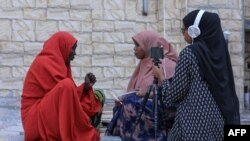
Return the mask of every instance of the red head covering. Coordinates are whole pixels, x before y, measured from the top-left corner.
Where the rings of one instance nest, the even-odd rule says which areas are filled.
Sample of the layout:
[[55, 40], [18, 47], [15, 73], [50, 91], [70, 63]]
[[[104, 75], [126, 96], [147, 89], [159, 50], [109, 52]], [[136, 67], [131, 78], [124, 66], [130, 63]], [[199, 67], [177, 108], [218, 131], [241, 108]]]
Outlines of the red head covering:
[[23, 95], [21, 96], [26, 97], [40, 98], [42, 97], [56, 85], [59, 81], [64, 79], [66, 78], [70, 78], [72, 79], [71, 71], [71, 67], [65, 63], [68, 58], [70, 51], [73, 46], [77, 41], [70, 33], [66, 32], [58, 32], [53, 35], [45, 42], [42, 50], [37, 56], [31, 65], [26, 77], [24, 84]]
[[[23, 125], [25, 132], [25, 140], [51, 140], [51, 138], [57, 139], [58, 135], [60, 135], [60, 140], [91, 140], [95, 141], [99, 140], [99, 134], [96, 130], [90, 123], [90, 116], [96, 113], [100, 110], [100, 105], [97, 100], [96, 100], [92, 89], [83, 95], [85, 96], [82, 100], [78, 99], [79, 93], [82, 94], [83, 86], [77, 88], [72, 78], [71, 71], [71, 67], [69, 63], [67, 63], [71, 50], [77, 41], [72, 35], [67, 32], [57, 32], [46, 41], [42, 50], [37, 56], [31, 65], [25, 80], [24, 85], [21, 103], [21, 110]], [[70, 86], [66, 88], [60, 86]], [[93, 105], [90, 105], [92, 101]], [[70, 79], [73, 81], [68, 81]]]
[[132, 37], [132, 39], [138, 43], [141, 48], [142, 46], [144, 53], [145, 51], [145, 58], [141, 59], [134, 72], [128, 85], [127, 91], [131, 91], [137, 89], [141, 89], [145, 92], [147, 86], [152, 84], [153, 82], [153, 77], [151, 74], [151, 69], [153, 64], [153, 60], [150, 58], [149, 51], [151, 47], [158, 47], [162, 46], [163, 47], [164, 55], [164, 59], [161, 60], [165, 75], [166, 78], [171, 78], [174, 74], [175, 67], [177, 58], [177, 53], [171, 45], [170, 43], [169, 43], [162, 37], [158, 33], [150, 31], [145, 31], [139, 33]]

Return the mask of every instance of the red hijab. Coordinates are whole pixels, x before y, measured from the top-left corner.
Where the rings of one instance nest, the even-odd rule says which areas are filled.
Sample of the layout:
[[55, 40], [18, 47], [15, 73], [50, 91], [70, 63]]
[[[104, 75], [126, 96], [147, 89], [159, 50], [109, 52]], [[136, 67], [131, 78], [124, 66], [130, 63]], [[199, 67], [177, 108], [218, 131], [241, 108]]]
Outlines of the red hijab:
[[[66, 32], [58, 32], [53, 35], [45, 42], [42, 50], [37, 56], [31, 65], [29, 70], [25, 79], [22, 98], [41, 98], [54, 87], [60, 81], [66, 78], [72, 78], [71, 72], [71, 68], [70, 64], [68, 65], [65, 63], [68, 58], [70, 51], [73, 46], [77, 41], [70, 33]], [[28, 105], [27, 106], [33, 103], [29, 100], [30, 101], [26, 101]]]
[[[71, 96], [66, 97], [71, 99], [61, 99], [61, 102], [48, 103], [50, 98], [54, 99], [53, 95], [58, 96], [63, 93], [66, 93], [61, 88], [55, 89], [58, 91], [53, 91], [56, 85], [66, 79], [71, 79], [73, 83], [70, 64], [65, 64], [68, 60], [71, 50], [77, 41], [69, 32], [57, 32], [48, 39], [44, 44], [42, 51], [37, 56], [31, 65], [29, 70], [25, 79], [21, 103], [21, 109], [22, 119], [27, 138], [46, 138], [60, 136], [62, 140], [73, 140], [71, 139], [80, 140], [81, 137], [84, 140], [99, 140], [99, 134], [90, 123], [90, 118], [88, 117], [93, 115], [100, 110], [100, 105], [97, 100], [96, 100], [92, 89], [84, 94], [81, 103], [77, 96], [82, 93], [84, 86], [75, 87]], [[41, 112], [41, 109], [50, 109], [45, 112]], [[45, 116], [42, 114], [46, 114], [51, 112], [50, 116]], [[90, 102], [94, 103], [92, 106]], [[56, 106], [54, 105], [59, 105], [60, 107]], [[61, 119], [56, 119], [58, 117]], [[52, 97], [45, 97], [50, 96]]]
[[151, 47], [157, 47], [163, 46], [164, 55], [164, 59], [161, 60], [162, 64], [164, 70], [165, 78], [169, 78], [173, 77], [176, 64], [177, 57], [177, 53], [171, 45], [171, 44], [166, 41], [162, 36], [157, 33], [152, 31], [144, 31], [139, 33], [132, 37], [133, 40], [138, 43], [141, 48], [142, 46], [144, 53], [145, 51], [145, 58], [141, 59], [139, 63], [135, 69], [127, 88], [127, 91], [131, 91], [137, 89], [141, 89], [145, 92], [148, 85], [152, 85], [153, 83], [153, 77], [151, 74], [153, 64], [153, 60], [150, 58], [149, 51]]

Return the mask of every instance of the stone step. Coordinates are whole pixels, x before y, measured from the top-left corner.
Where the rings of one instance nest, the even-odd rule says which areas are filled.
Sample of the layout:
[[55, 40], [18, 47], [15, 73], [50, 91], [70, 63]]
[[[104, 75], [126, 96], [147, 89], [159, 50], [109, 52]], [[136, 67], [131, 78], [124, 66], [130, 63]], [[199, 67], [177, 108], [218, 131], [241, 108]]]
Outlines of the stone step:
[[113, 110], [114, 104], [115, 104], [113, 99], [106, 99], [106, 101], [103, 107], [103, 112], [101, 121], [107, 123], [112, 119], [113, 115]]
[[121, 138], [118, 136], [108, 136], [103, 133], [102, 132], [100, 136], [101, 140], [102, 141], [121, 141]]

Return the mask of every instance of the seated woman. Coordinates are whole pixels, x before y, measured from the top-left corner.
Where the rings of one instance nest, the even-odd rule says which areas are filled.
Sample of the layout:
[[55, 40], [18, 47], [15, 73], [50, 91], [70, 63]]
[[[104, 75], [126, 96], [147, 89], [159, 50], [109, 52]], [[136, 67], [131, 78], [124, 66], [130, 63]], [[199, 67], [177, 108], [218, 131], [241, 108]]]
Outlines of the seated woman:
[[[163, 50], [164, 58], [160, 60], [163, 67], [165, 71], [165, 78], [171, 79], [174, 74], [175, 64], [176, 66], [177, 53], [167, 41], [157, 33], [150, 31], [145, 31], [139, 33], [132, 37], [135, 46], [134, 51], [135, 56], [141, 60], [135, 69], [127, 88], [127, 92], [136, 91], [136, 92], [119, 97], [120, 101], [116, 101], [116, 105], [113, 109], [113, 117], [111, 121], [108, 125], [106, 133], [109, 135], [120, 136], [123, 140], [128, 141], [137, 140], [135, 141], [141, 140], [145, 141], [155, 139], [154, 128], [154, 120], [153, 103], [150, 97], [147, 101], [144, 110], [142, 111], [142, 103], [147, 90], [147, 87], [153, 84], [154, 77], [152, 75], [152, 67], [154, 64], [149, 52], [151, 47], [158, 47], [162, 46]], [[159, 116], [158, 121], [159, 125], [157, 139], [159, 141], [166, 139], [168, 131], [171, 127], [174, 119], [176, 107], [174, 106], [166, 107], [163, 105], [159, 105]], [[137, 114], [142, 112], [141, 116]], [[152, 98], [152, 90], [151, 92], [151, 96]]]
[[44, 44], [42, 51], [38, 54], [28, 70], [24, 83], [23, 90], [21, 97], [21, 115], [24, 132], [24, 141], [45, 140], [50, 140], [85, 141], [100, 141], [100, 134], [96, 128], [99, 124], [104, 95], [100, 91], [96, 90], [96, 97], [92, 87], [96, 81], [95, 74], [89, 73], [85, 76], [85, 82], [81, 85], [77, 87], [72, 77], [70, 63], [74, 58], [77, 45], [77, 40], [72, 35], [67, 32], [57, 32], [48, 39]]

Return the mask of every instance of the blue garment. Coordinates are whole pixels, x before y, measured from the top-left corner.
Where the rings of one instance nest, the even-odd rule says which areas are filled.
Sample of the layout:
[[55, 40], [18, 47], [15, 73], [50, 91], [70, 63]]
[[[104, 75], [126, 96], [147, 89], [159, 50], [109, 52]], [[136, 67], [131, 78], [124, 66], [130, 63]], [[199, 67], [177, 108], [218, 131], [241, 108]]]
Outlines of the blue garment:
[[[114, 107], [113, 110], [113, 117], [107, 128], [107, 134], [115, 136], [119, 136], [121, 137], [123, 141], [145, 141], [155, 139], [154, 116], [153, 105], [152, 99], [148, 99], [147, 104], [146, 102], [145, 108], [138, 123], [134, 126], [135, 122], [138, 117], [138, 114], [141, 108], [142, 100], [143, 102], [143, 97], [139, 97], [134, 93], [130, 94], [128, 94], [123, 96], [123, 105], [118, 107]], [[167, 139], [167, 134], [172, 125], [173, 124], [176, 110], [176, 106], [171, 106], [167, 108], [159, 104], [158, 107], [158, 121], [157, 140], [159, 141], [163, 141]]]

